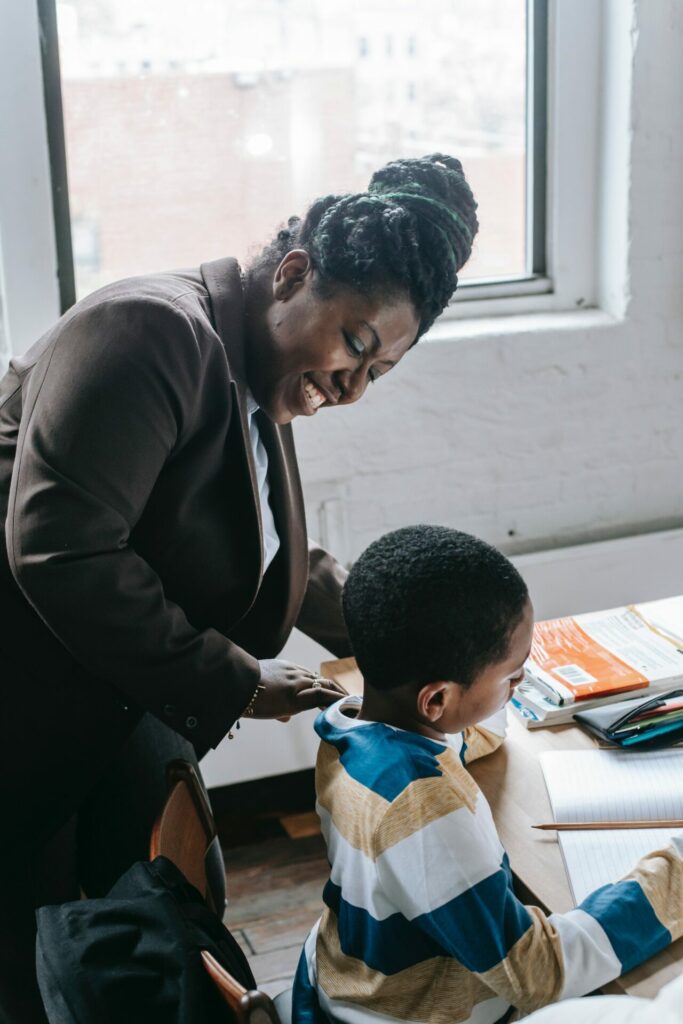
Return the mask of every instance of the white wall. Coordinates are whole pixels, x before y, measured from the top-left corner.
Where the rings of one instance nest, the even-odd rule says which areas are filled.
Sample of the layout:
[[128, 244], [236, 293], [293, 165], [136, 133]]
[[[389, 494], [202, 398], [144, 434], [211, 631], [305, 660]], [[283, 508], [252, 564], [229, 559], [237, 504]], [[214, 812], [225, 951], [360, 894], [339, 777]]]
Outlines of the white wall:
[[315, 505], [327, 494], [344, 497], [348, 559], [356, 556], [368, 542], [388, 529], [418, 521], [440, 522], [471, 531], [509, 552], [527, 551], [680, 525], [683, 521], [683, 336], [683, 6], [676, 0], [638, 0], [633, 20], [631, 0], [608, 0], [605, 7], [600, 195], [596, 244], [601, 305], [613, 315], [593, 311], [444, 324], [438, 340], [423, 340], [358, 406], [319, 413], [314, 419], [295, 423], [300, 461], [314, 527]]

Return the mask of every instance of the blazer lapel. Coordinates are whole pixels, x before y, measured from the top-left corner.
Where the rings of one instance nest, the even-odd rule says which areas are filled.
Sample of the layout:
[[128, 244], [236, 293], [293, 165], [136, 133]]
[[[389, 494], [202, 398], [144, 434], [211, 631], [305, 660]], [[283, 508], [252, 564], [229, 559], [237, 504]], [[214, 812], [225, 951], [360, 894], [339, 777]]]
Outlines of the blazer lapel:
[[206, 285], [211, 304], [215, 328], [227, 353], [231, 378], [242, 388], [246, 388], [244, 320], [244, 298], [239, 265], [233, 258], [225, 258], [201, 264], [200, 270]]
[[239, 429], [231, 431], [231, 442], [239, 442], [241, 459], [249, 487], [244, 499], [249, 505], [244, 521], [255, 525], [254, 538], [258, 553], [254, 561], [257, 571], [251, 584], [252, 595], [249, 605], [253, 604], [263, 573], [263, 529], [254, 458], [250, 440], [246, 399], [246, 390], [244, 320], [244, 299], [239, 264], [231, 257], [202, 264], [200, 268], [210, 299], [215, 328], [226, 351], [233, 405], [237, 413], [236, 419]]
[[[268, 476], [272, 506], [281, 546], [276, 559], [280, 584], [267, 602], [269, 615], [268, 630], [276, 630], [283, 644], [297, 617], [306, 588], [308, 576], [308, 545], [302, 491], [297, 465], [291, 426], [277, 426], [260, 410], [256, 415], [260, 435], [268, 456]], [[246, 397], [246, 367], [244, 325], [244, 299], [239, 266], [234, 259], [222, 259], [201, 265], [201, 270], [210, 298], [216, 328], [226, 351], [235, 404], [239, 412], [240, 433], [245, 464], [251, 484], [252, 521], [258, 524], [259, 553], [258, 558], [259, 574], [254, 599], [263, 574], [263, 530], [253, 453], [249, 436]]]

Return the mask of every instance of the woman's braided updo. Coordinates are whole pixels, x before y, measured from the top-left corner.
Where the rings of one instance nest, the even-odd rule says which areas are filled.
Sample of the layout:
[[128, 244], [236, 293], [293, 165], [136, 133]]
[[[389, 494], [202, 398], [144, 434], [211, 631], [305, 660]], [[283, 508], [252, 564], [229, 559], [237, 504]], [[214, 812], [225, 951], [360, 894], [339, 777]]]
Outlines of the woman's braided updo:
[[330, 294], [338, 286], [347, 286], [367, 295], [408, 295], [420, 319], [419, 336], [425, 332], [448, 303], [457, 285], [457, 273], [469, 257], [477, 230], [476, 203], [458, 160], [439, 153], [419, 158], [392, 161], [373, 175], [366, 193], [326, 196], [315, 200], [302, 220], [294, 216], [262, 253], [252, 271], [276, 264], [294, 247], [307, 250], [317, 275], [315, 286], [318, 294]]

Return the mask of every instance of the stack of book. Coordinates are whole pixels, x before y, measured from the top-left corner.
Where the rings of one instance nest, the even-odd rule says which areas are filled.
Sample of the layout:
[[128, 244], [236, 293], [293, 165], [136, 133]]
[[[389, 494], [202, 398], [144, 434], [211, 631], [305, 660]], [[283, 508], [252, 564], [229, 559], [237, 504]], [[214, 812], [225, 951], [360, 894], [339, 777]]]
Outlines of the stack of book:
[[683, 595], [656, 601], [539, 622], [534, 626], [534, 638], [524, 680], [517, 688], [511, 702], [511, 708], [528, 729], [570, 722], [577, 711], [626, 699], [630, 696], [641, 699], [683, 684]]

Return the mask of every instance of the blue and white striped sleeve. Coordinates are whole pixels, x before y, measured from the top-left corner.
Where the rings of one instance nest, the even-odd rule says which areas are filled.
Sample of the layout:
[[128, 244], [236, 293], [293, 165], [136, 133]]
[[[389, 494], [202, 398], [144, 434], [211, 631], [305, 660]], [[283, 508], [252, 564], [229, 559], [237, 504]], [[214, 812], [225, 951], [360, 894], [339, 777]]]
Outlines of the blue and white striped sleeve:
[[525, 1013], [559, 999], [586, 994], [649, 958], [683, 933], [683, 839], [641, 860], [627, 879], [594, 892], [578, 908], [563, 915], [545, 915], [538, 907], [527, 907], [515, 897], [507, 856], [477, 820], [480, 810], [461, 807], [403, 838], [393, 839], [403, 831], [388, 811], [378, 830], [377, 870], [385, 893], [407, 919], [424, 930], [443, 956], [453, 957], [478, 976], [491, 990]]

